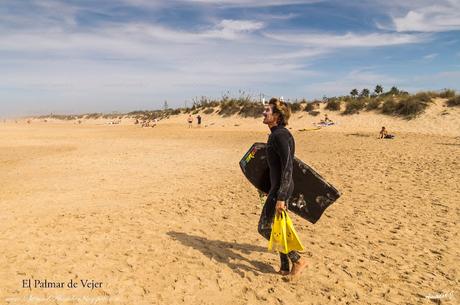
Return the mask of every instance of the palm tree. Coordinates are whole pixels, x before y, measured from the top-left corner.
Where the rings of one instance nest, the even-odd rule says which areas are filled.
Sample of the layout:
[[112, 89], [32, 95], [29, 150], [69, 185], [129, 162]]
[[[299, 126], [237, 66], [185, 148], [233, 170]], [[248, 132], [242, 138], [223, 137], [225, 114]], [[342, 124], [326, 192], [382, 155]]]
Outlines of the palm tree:
[[376, 95], [380, 95], [383, 91], [383, 87], [382, 86], [378, 84], [375, 88], [374, 91], [376, 94]]
[[388, 93], [390, 94], [397, 95], [400, 93], [399, 89], [397, 87], [393, 86]]
[[351, 90], [350, 94], [352, 97], [356, 97], [358, 95], [358, 91], [355, 87], [355, 89]]
[[369, 97], [370, 92], [369, 89], [365, 88], [363, 89], [362, 90], [360, 94], [361, 97]]

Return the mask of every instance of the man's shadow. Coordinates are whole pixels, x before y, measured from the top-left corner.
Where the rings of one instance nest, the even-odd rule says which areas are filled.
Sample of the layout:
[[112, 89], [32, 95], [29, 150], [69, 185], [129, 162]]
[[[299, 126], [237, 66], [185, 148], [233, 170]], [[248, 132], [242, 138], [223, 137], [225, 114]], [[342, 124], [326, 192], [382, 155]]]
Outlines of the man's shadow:
[[[243, 271], [252, 272], [256, 274], [259, 272], [266, 273], [275, 273], [274, 268], [270, 265], [259, 261], [251, 260], [235, 251], [241, 252], [244, 254], [249, 254], [252, 252], [267, 252], [267, 248], [263, 247], [246, 244], [233, 243], [216, 240], [210, 240], [203, 237], [188, 234], [181, 232], [170, 231], [167, 234], [184, 245], [198, 250], [211, 259], [211, 258], [221, 263], [225, 263], [236, 273], [243, 277], [244, 275]], [[249, 264], [245, 264], [237, 263], [237, 261], [243, 261]]]

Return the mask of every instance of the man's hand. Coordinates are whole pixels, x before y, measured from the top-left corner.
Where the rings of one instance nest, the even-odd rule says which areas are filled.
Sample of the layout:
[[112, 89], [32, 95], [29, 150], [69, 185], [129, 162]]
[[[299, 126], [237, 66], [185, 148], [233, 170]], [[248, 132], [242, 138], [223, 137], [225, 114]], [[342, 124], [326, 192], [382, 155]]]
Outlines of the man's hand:
[[286, 209], [285, 201], [277, 201], [275, 208], [275, 209], [277, 213], [277, 214], [281, 214], [283, 210], [284, 212]]

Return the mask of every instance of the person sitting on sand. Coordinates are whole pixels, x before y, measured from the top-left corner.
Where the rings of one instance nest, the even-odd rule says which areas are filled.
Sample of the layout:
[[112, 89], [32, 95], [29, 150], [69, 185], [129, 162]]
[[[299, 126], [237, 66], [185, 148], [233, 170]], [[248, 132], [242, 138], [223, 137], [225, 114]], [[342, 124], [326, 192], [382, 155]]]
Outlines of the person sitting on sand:
[[381, 132], [380, 130], [379, 138], [382, 139], [390, 139], [394, 138], [394, 135], [390, 134], [389, 135], [385, 127], [382, 127]]
[[[279, 213], [287, 209], [286, 202], [292, 194], [294, 186], [292, 177], [295, 146], [295, 142], [292, 135], [286, 127], [289, 118], [291, 114], [288, 104], [276, 98], [272, 98], [264, 108], [263, 117], [264, 115], [263, 123], [269, 127], [271, 132], [268, 139], [267, 146], [267, 157], [269, 170], [270, 174], [271, 188], [268, 195], [262, 210], [258, 225], [258, 231], [265, 239], [270, 240], [275, 213]], [[306, 260], [300, 256], [297, 251], [292, 251], [287, 254], [280, 253], [281, 267], [279, 273], [282, 275], [290, 275], [294, 277], [300, 274], [307, 264]], [[289, 263], [289, 259], [292, 263], [292, 270], [290, 270]]]
[[330, 119], [329, 118], [327, 114], [325, 114], [324, 119], [320, 120], [320, 122], [318, 123], [315, 124], [317, 125], [324, 126], [328, 126], [336, 124]]

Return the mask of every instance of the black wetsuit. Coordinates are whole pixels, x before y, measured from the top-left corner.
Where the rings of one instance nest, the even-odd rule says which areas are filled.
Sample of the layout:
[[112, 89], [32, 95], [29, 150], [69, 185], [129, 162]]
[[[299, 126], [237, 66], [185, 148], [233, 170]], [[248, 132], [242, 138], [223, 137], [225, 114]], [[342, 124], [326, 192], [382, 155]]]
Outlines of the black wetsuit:
[[[276, 201], [285, 201], [287, 207], [287, 202], [293, 191], [294, 185], [292, 177], [293, 167], [293, 162], [295, 150], [295, 142], [293, 136], [283, 125], [277, 126], [271, 128], [271, 133], [267, 142], [267, 159], [270, 171], [270, 190], [262, 211], [258, 226], [258, 232], [269, 241], [270, 238], [273, 220], [275, 213]], [[291, 251], [288, 255], [280, 253], [281, 263], [281, 270], [285, 271], [289, 271], [289, 263], [288, 256], [294, 264], [300, 258], [299, 254], [295, 251]]]

